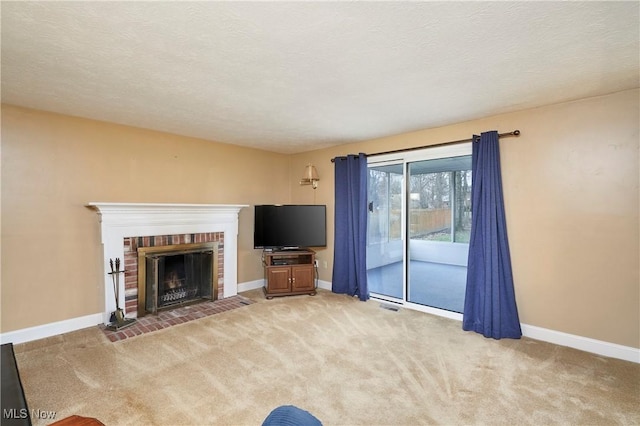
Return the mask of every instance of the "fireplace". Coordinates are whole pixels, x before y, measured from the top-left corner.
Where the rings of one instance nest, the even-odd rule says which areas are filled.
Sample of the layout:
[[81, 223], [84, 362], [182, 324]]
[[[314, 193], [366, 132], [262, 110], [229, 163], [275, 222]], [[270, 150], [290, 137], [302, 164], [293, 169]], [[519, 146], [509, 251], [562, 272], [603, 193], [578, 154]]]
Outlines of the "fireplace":
[[[225, 298], [225, 236], [225, 232], [208, 232], [210, 233], [159, 235], [141, 237], [124, 237], [125, 281], [125, 310], [129, 317], [143, 316], [148, 313], [158, 311], [158, 306], [162, 308], [165, 302], [183, 302], [186, 297], [180, 297], [183, 293], [175, 282], [171, 280], [171, 271], [165, 272], [164, 267], [167, 260], [162, 257], [169, 256], [169, 266], [175, 266], [174, 263], [184, 261], [179, 256], [195, 254], [202, 251], [206, 260], [208, 252], [212, 252], [212, 268], [211, 285], [216, 290], [209, 293], [217, 298]], [[147, 296], [151, 297], [153, 291], [158, 297], [158, 287], [162, 293], [165, 287], [172, 291], [167, 291], [164, 299], [159, 301], [147, 303]], [[185, 271], [173, 269], [177, 280], [186, 280]], [[154, 277], [158, 273], [163, 276], [157, 278], [160, 284], [147, 280]], [[187, 289], [184, 289], [185, 296], [189, 297]], [[147, 273], [147, 269], [151, 271], [151, 278]], [[189, 271], [190, 277], [196, 273]], [[169, 282], [164, 284], [166, 277]], [[189, 262], [196, 261], [192, 258]]]
[[218, 300], [237, 295], [237, 275], [238, 213], [245, 205], [182, 204], [129, 203], [92, 202], [87, 205], [98, 212], [100, 218], [103, 249], [103, 271], [104, 309], [103, 314], [104, 324], [110, 324], [110, 316], [116, 307], [112, 278], [108, 272], [110, 260], [120, 258], [125, 260], [125, 289], [119, 292], [119, 304], [125, 307], [125, 316], [136, 317], [138, 308], [138, 267], [137, 250], [143, 247], [193, 243], [218, 242], [219, 253], [218, 268]]
[[137, 251], [138, 277], [137, 316], [142, 316], [146, 313], [157, 313], [157, 311], [204, 300], [218, 300], [218, 242], [213, 242], [197, 244], [185, 244], [149, 247], [140, 247]]

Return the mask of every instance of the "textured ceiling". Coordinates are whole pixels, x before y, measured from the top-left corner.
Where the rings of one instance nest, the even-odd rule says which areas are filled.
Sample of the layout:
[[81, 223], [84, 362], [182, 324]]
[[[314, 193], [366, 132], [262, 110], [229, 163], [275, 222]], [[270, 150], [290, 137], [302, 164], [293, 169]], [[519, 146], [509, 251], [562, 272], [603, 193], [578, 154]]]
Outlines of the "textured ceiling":
[[285, 153], [292, 153], [439, 126], [496, 114], [639, 87], [639, 2], [73, 2], [1, 2], [2, 59], [2, 102], [12, 104]]

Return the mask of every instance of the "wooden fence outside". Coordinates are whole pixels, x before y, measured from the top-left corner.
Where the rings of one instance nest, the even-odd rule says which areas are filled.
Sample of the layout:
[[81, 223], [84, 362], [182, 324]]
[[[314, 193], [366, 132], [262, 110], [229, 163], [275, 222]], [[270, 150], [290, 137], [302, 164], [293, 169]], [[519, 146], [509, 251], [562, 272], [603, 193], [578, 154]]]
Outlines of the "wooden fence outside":
[[[410, 214], [409, 223], [410, 237], [426, 235], [433, 232], [437, 232], [446, 229], [450, 229], [451, 225], [451, 209], [447, 208], [443, 209], [411, 209]], [[392, 210], [390, 216], [391, 218], [389, 226], [389, 238], [391, 240], [400, 238], [401, 232], [401, 210]], [[379, 223], [378, 220], [386, 220], [386, 217], [381, 217], [383, 212], [376, 211], [371, 213], [369, 220], [373, 223]]]

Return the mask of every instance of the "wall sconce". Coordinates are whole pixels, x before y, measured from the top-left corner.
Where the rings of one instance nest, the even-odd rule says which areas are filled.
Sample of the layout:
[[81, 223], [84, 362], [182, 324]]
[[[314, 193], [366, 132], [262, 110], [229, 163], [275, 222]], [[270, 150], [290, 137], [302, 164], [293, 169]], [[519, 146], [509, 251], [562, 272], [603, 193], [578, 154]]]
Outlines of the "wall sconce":
[[310, 163], [305, 167], [304, 175], [300, 181], [300, 185], [312, 185], [313, 189], [317, 189], [319, 178], [316, 168]]

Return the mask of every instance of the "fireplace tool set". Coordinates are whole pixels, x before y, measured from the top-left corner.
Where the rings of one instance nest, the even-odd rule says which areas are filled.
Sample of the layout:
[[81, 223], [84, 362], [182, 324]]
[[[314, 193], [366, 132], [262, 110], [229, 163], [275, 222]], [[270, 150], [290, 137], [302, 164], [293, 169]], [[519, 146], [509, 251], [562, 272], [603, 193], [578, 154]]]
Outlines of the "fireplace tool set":
[[110, 259], [110, 264], [111, 272], [108, 274], [112, 276], [116, 306], [116, 311], [111, 314], [111, 322], [108, 328], [112, 330], [119, 330], [134, 324], [137, 320], [125, 318], [124, 314], [124, 310], [120, 308], [119, 301], [119, 291], [120, 287], [119, 283], [120, 274], [125, 272], [124, 270], [120, 270], [120, 258], [115, 258], [115, 270], [114, 267], [114, 261]]

